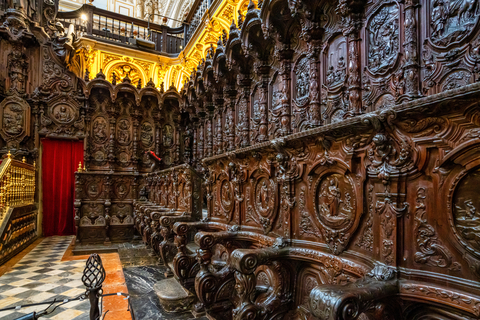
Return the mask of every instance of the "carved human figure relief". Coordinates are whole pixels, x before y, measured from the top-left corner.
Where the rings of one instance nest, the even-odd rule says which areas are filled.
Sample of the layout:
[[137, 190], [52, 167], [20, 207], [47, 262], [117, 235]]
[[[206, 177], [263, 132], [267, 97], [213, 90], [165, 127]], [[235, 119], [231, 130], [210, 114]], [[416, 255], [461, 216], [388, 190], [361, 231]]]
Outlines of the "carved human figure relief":
[[348, 224], [351, 220], [354, 213], [352, 205], [352, 191], [348, 181], [344, 181], [340, 175], [334, 175], [324, 180], [321, 184], [317, 198], [318, 204], [318, 218], [324, 223], [334, 228], [340, 228]]
[[399, 9], [396, 3], [383, 6], [376, 14], [371, 17], [367, 27], [368, 37], [368, 67], [372, 72], [377, 73], [385, 72], [389, 68], [395, 63], [399, 50], [400, 43], [399, 42]]
[[431, 40], [435, 45], [445, 47], [454, 42], [460, 41], [471, 32], [477, 22], [480, 13], [478, 1], [472, 0], [431, 0], [430, 4], [431, 30]]
[[168, 148], [172, 146], [173, 144], [173, 134], [174, 134], [172, 125], [166, 124], [163, 128], [163, 146]]
[[149, 122], [145, 121], [147, 122], [142, 123], [141, 128], [140, 139], [144, 147], [149, 147], [153, 144], [154, 138], [154, 129], [153, 125]]
[[303, 57], [303, 58], [299, 60], [295, 68], [296, 83], [295, 84], [295, 100], [298, 105], [303, 106], [307, 104], [310, 93], [310, 73], [309, 60], [307, 57]]
[[106, 141], [108, 137], [107, 132], [107, 122], [104, 117], [98, 116], [94, 121], [92, 127], [92, 136], [95, 143], [102, 144]]
[[118, 123], [117, 136], [117, 140], [119, 144], [123, 145], [127, 145], [131, 142], [130, 124], [129, 120], [125, 119], [121, 119]]
[[465, 175], [458, 184], [454, 191], [452, 210], [454, 221], [454, 226], [462, 242], [475, 251], [480, 252], [480, 193], [477, 187], [480, 183], [480, 168]]
[[346, 65], [347, 47], [345, 38], [342, 36], [336, 36], [330, 44], [328, 50], [327, 65], [326, 82], [327, 86], [331, 87], [344, 82], [346, 75]]
[[65, 123], [65, 124], [70, 122], [74, 119], [75, 115], [73, 110], [72, 110], [70, 106], [66, 105], [58, 105], [53, 108], [52, 112], [55, 119], [56, 120], [61, 123]]

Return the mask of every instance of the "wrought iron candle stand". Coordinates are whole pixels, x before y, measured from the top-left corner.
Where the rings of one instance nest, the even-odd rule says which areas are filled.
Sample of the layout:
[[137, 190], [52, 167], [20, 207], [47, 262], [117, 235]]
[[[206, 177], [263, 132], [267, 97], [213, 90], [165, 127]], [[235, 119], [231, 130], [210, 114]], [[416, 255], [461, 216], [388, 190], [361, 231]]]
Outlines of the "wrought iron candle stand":
[[87, 289], [88, 295], [90, 302], [90, 320], [94, 320], [99, 319], [100, 315], [99, 303], [99, 299], [101, 295], [102, 285], [105, 279], [106, 273], [99, 255], [95, 253], [90, 255], [90, 256], [86, 263], [86, 266], [83, 273], [82, 280], [83, 283]]

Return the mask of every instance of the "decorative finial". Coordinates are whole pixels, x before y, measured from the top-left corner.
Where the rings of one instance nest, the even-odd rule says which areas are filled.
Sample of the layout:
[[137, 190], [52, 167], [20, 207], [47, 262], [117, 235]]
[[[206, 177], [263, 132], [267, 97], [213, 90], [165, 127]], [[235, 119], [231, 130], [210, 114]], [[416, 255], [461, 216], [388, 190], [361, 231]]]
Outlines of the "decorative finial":
[[9, 149], [7, 156], [9, 157], [7, 158], [11, 158], [11, 153]]
[[25, 156], [23, 156], [22, 161], [24, 163], [26, 163], [26, 159]]
[[84, 162], [83, 171], [86, 172], [86, 170], [87, 172], [86, 167]]
[[80, 160], [77, 171], [80, 172], [82, 172], [82, 164]]

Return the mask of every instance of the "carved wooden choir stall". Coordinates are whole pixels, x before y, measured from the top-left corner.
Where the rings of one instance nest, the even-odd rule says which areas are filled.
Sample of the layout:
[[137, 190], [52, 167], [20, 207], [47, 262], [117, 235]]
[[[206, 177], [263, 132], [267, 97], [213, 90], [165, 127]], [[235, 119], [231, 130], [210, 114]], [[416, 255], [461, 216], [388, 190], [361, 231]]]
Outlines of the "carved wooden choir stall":
[[33, 162], [38, 156], [39, 136], [84, 140], [84, 167], [76, 173], [74, 202], [78, 244], [130, 241], [136, 234], [157, 253], [161, 262], [168, 267], [167, 279], [157, 283], [156, 290], [163, 307], [168, 312], [192, 311], [195, 316], [205, 314], [210, 319], [360, 319], [478, 319], [480, 315], [480, 58], [480, 2], [476, 0], [289, 0], [250, 0], [246, 13], [237, 17], [191, 73], [182, 90], [155, 88], [155, 83], [132, 83], [128, 76], [109, 82], [101, 71], [93, 79], [77, 77], [67, 69], [75, 62], [74, 36], [55, 25], [54, 6], [46, 1], [39, 5], [43, 16], [38, 24], [27, 10], [4, 9], [0, 28], [2, 60], [1, 104], [1, 154], [11, 149]]

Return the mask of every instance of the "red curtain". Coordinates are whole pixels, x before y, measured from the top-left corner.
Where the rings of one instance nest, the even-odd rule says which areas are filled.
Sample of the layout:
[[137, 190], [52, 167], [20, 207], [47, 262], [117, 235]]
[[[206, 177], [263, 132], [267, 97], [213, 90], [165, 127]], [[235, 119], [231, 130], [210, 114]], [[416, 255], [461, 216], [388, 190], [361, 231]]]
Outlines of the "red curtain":
[[74, 200], [74, 172], [78, 169], [78, 164], [81, 160], [83, 166], [83, 142], [81, 141], [42, 139], [43, 150], [42, 155], [42, 175], [43, 197], [43, 232], [44, 236], [60, 235], [75, 235], [74, 214], [73, 202]]

